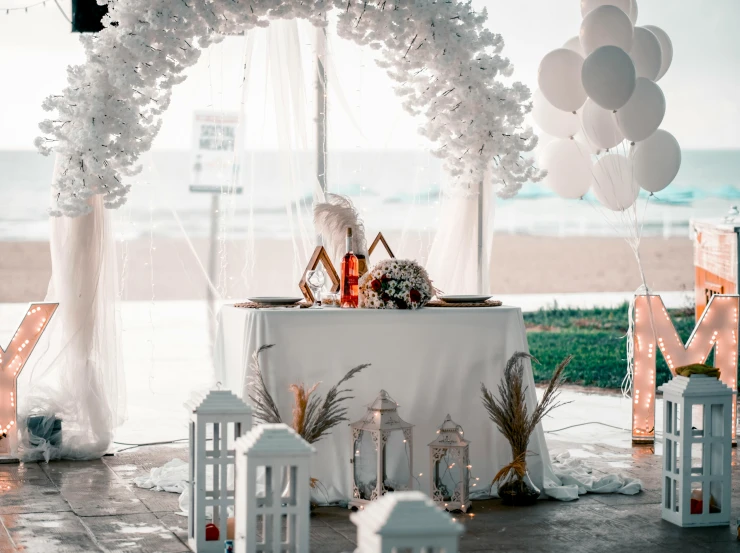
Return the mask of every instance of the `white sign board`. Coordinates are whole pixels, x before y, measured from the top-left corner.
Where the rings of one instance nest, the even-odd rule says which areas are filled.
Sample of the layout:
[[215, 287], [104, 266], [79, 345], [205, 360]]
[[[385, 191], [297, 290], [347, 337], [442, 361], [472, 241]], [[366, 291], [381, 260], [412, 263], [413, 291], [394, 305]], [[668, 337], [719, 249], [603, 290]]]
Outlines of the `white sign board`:
[[193, 176], [190, 190], [194, 192], [217, 192], [232, 187], [237, 188], [240, 166], [235, 150], [239, 128], [239, 114], [235, 112], [211, 111], [195, 111], [194, 116], [193, 145]]

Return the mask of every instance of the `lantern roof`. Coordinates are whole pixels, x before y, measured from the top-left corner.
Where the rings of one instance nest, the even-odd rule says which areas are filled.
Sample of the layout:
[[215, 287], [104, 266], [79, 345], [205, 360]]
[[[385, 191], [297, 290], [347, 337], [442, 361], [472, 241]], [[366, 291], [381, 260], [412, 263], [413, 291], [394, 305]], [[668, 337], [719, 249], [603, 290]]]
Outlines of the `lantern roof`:
[[242, 415], [251, 414], [252, 408], [230, 391], [226, 390], [210, 390], [207, 394], [195, 395], [184, 405], [188, 410], [195, 414], [209, 414], [213, 415], [222, 414], [227, 414]]
[[468, 446], [470, 442], [463, 437], [464, 432], [462, 427], [451, 419], [450, 415], [448, 413], [445, 419], [441, 426], [438, 427], [436, 439], [427, 445], [429, 446], [444, 447], [464, 447]]
[[448, 536], [462, 533], [464, 529], [462, 525], [452, 520], [451, 516], [440, 508], [427, 496], [419, 491], [407, 491], [386, 494], [379, 499], [370, 503], [362, 510], [351, 515], [352, 522], [384, 537], [406, 537], [424, 535]]
[[693, 374], [689, 377], [679, 376], [675, 376], [673, 379], [659, 387], [665, 396], [684, 397], [709, 396], [731, 396], [734, 392], [717, 378], [704, 375]]
[[378, 396], [368, 408], [366, 414], [361, 420], [351, 423], [351, 427], [356, 429], [373, 431], [380, 430], [385, 430], [390, 431], [400, 429], [411, 428], [415, 426], [402, 420], [398, 414], [397, 409], [398, 405], [385, 390], [381, 390]]
[[236, 453], [260, 456], [305, 456], [313, 454], [316, 450], [313, 446], [306, 441], [291, 428], [287, 424], [263, 424], [252, 429], [245, 435], [237, 439], [235, 443]]

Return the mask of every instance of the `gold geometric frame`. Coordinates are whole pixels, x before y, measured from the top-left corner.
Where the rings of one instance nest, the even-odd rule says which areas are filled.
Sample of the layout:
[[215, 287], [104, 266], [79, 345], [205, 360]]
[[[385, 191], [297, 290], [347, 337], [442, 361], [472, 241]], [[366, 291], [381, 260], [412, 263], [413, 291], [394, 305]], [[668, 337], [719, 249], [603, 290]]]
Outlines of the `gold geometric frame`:
[[331, 292], [335, 293], [339, 292], [341, 284], [339, 276], [324, 247], [322, 246], [317, 246], [314, 251], [307, 265], [299, 282], [299, 287], [307, 302], [314, 303], [314, 298], [306, 279], [307, 272], [311, 270], [315, 270], [320, 263], [324, 266], [324, 270], [327, 272], [332, 284]]
[[368, 250], [368, 257], [370, 256], [378, 245], [378, 244], [382, 244], [389, 256], [394, 260], [395, 256], [388, 244], [382, 233], [383, 232], [379, 232], [373, 241], [371, 245]]

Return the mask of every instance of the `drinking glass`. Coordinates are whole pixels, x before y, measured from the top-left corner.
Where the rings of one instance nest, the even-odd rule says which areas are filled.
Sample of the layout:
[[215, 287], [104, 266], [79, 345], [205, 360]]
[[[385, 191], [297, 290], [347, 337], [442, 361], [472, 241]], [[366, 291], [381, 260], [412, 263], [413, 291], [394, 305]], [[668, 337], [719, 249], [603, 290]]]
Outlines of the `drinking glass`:
[[325, 282], [325, 273], [320, 269], [315, 269], [307, 272], [306, 280], [312, 292], [314, 298], [314, 302], [311, 308], [322, 309], [321, 295]]

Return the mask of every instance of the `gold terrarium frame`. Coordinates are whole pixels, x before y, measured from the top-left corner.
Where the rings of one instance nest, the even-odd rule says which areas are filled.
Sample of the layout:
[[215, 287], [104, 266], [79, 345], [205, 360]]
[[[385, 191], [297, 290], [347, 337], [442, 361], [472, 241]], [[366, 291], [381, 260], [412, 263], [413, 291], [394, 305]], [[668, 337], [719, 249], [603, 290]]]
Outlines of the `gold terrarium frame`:
[[307, 272], [316, 269], [320, 263], [323, 265], [324, 269], [332, 283], [331, 292], [336, 294], [340, 289], [340, 278], [328, 254], [323, 246], [317, 246], [314, 251], [308, 263], [299, 282], [299, 287], [307, 302], [314, 303], [314, 297], [308, 284], [306, 278]]
[[382, 233], [383, 232], [379, 232], [373, 241], [368, 250], [368, 258], [371, 256], [376, 247], [380, 244], [382, 244], [384, 248], [390, 257], [391, 258], [395, 258], [395, 256]]

